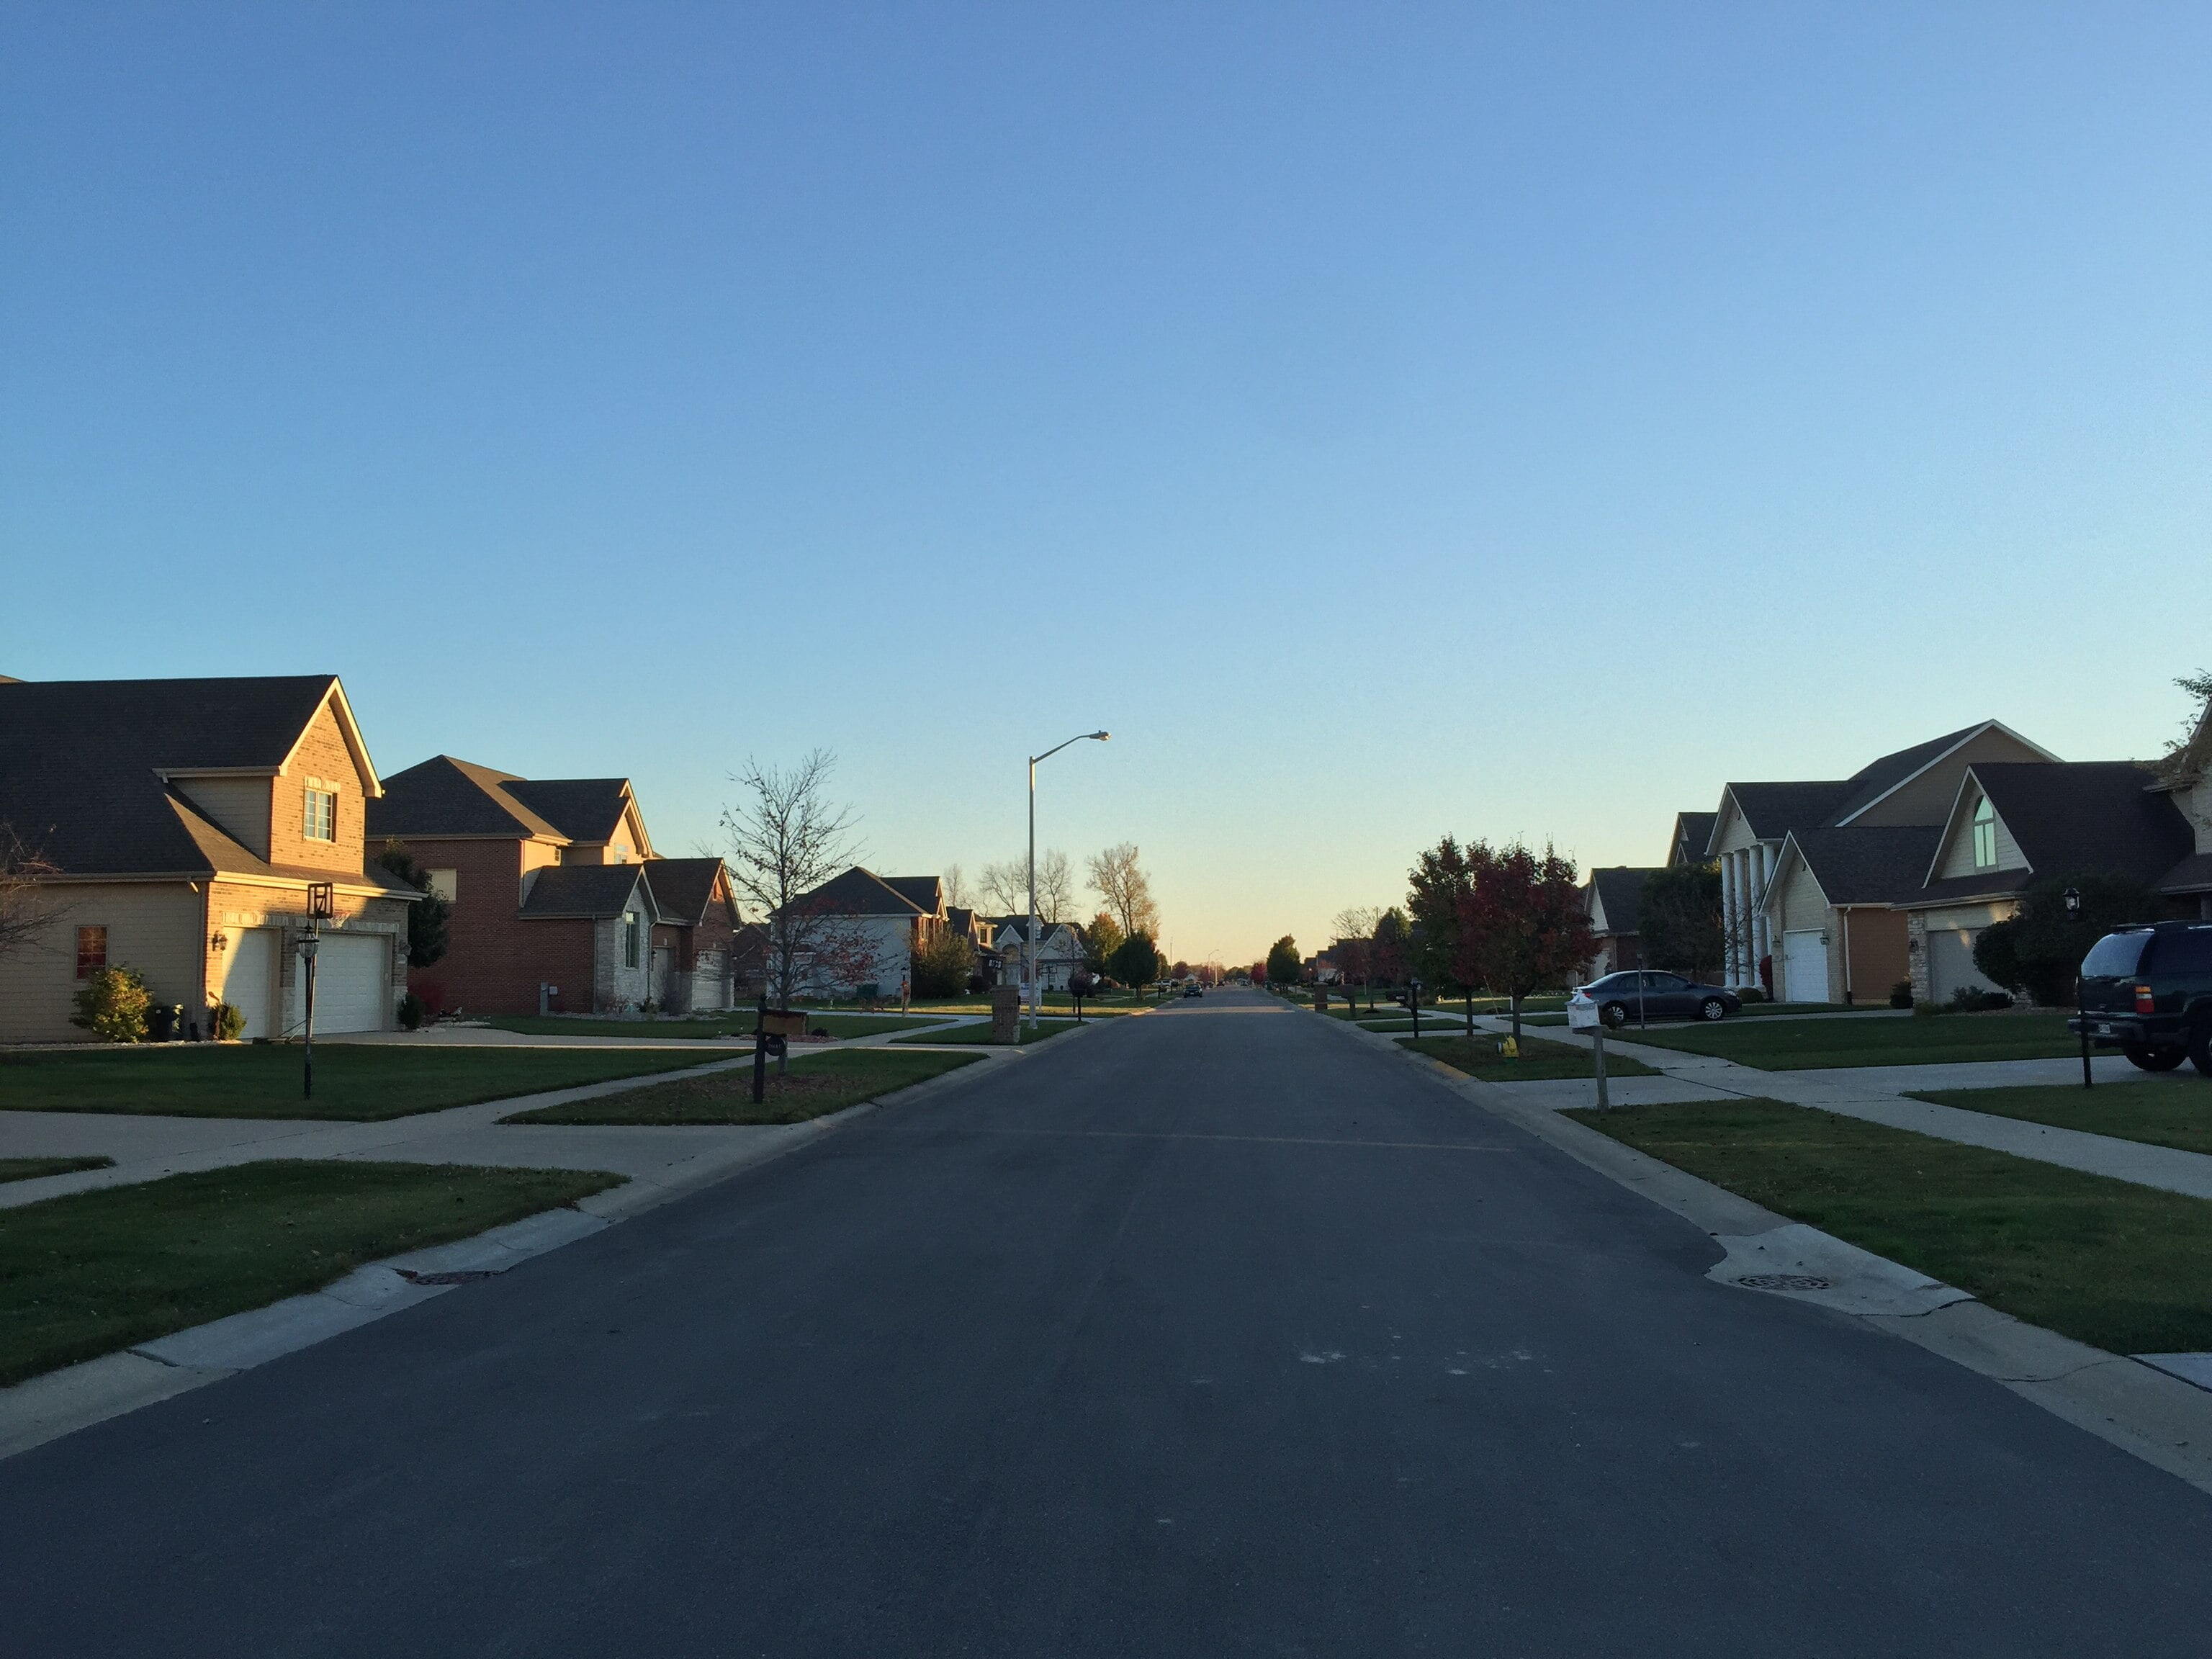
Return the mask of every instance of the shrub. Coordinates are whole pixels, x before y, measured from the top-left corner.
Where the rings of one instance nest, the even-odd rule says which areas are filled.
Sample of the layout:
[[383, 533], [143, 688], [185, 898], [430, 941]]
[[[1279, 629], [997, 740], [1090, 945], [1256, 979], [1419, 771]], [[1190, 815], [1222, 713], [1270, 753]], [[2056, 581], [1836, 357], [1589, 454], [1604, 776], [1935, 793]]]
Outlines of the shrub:
[[1951, 1011], [1963, 1012], [1984, 1012], [2008, 1008], [2013, 1006], [2013, 997], [2004, 991], [1984, 991], [1970, 987], [1960, 987], [1948, 1000]]
[[232, 1005], [218, 1002], [210, 1007], [210, 1033], [216, 1040], [236, 1041], [243, 1036], [247, 1019], [242, 1010]]
[[137, 970], [125, 966], [95, 969], [76, 994], [72, 1023], [105, 1042], [137, 1042], [145, 1040], [149, 996], [143, 977]]
[[421, 1029], [428, 1014], [428, 1006], [420, 996], [410, 991], [403, 996], [398, 1005], [398, 1016], [399, 1023], [404, 1029], [412, 1031]]
[[1897, 981], [1891, 989], [1888, 999], [1889, 1006], [1893, 1009], [1907, 1009], [1915, 1006], [1914, 991], [1910, 979]]
[[975, 976], [975, 956], [973, 945], [966, 936], [946, 930], [927, 941], [913, 956], [911, 987], [914, 994], [930, 998], [955, 995]]

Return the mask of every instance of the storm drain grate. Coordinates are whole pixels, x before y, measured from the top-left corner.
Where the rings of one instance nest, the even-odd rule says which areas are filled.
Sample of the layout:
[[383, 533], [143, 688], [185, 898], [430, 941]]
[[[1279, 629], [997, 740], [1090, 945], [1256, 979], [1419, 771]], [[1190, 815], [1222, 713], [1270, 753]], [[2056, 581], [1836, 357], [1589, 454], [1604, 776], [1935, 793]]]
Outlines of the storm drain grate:
[[1821, 1291], [1832, 1288], [1831, 1280], [1813, 1275], [1780, 1273], [1777, 1274], [1753, 1274], [1737, 1277], [1735, 1283], [1747, 1288], [1784, 1291]]
[[493, 1270], [465, 1270], [424, 1273], [404, 1269], [395, 1269], [400, 1275], [413, 1284], [428, 1286], [446, 1286], [474, 1284], [496, 1276]]

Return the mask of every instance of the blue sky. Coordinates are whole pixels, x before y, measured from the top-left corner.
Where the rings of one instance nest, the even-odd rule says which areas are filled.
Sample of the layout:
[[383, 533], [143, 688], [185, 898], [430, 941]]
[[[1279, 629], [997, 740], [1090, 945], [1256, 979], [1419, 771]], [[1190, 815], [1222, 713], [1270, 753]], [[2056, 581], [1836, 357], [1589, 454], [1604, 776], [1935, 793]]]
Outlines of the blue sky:
[[34, 678], [337, 671], [388, 771], [442, 750], [531, 775], [630, 775], [665, 851], [709, 838], [734, 765], [831, 748], [878, 868], [913, 872], [1020, 850], [1023, 756], [1100, 724], [1116, 734], [1048, 763], [1040, 834], [1073, 853], [1133, 839], [1156, 873], [1175, 953], [1248, 957], [1285, 930], [1312, 947], [1336, 908], [1396, 897], [1414, 850], [1442, 832], [1551, 838], [1586, 862], [1653, 862], [1675, 810], [1711, 806], [1729, 778], [1844, 776], [1875, 754], [1993, 714], [2071, 758], [2154, 753], [2185, 714], [2172, 677], [2212, 666], [2212, 13], [2201, 7], [1838, 6], [106, 6], [12, 4], [0, 25], [0, 671]]

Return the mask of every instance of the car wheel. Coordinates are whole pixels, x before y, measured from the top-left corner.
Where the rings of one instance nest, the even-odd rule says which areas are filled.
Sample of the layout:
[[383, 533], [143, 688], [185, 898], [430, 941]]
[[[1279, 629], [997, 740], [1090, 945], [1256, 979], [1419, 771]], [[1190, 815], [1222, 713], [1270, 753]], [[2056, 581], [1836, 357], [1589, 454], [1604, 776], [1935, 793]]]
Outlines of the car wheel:
[[2190, 1033], [2187, 1053], [2191, 1062], [2201, 1075], [2212, 1079], [2212, 1021], [2201, 1021]]
[[1601, 1005], [1599, 1017], [1608, 1029], [1620, 1030], [1627, 1023], [1628, 1014], [1625, 1004], [1613, 1002]]
[[2187, 1049], [2178, 1046], [2131, 1045], [2125, 1047], [2125, 1056], [2131, 1064], [2146, 1072], [2164, 1073], [2177, 1069], [2188, 1056]]
[[1727, 1010], [1725, 1003], [1718, 997], [1709, 997], [1701, 1002], [1698, 1011], [1699, 1018], [1706, 1021], [1717, 1021], [1726, 1017]]

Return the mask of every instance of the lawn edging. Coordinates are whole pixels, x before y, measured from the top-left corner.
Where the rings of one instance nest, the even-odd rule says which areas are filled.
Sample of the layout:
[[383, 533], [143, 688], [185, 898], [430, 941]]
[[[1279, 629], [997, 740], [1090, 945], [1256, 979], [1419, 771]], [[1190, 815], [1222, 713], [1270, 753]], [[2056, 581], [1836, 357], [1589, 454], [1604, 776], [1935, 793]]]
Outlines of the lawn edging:
[[[913, 1103], [994, 1072], [1024, 1052], [1016, 1048], [813, 1120], [761, 1127], [757, 1151], [680, 1181], [655, 1182], [633, 1176], [606, 1190], [471, 1237], [366, 1265], [314, 1292], [231, 1316], [0, 1389], [0, 1461], [76, 1431], [211, 1383], [401, 1310], [456, 1286], [418, 1284], [401, 1273], [501, 1272], [775, 1161], [885, 1105]], [[614, 1091], [620, 1081], [561, 1092], [577, 1095]], [[695, 1069], [708, 1072], [751, 1061], [749, 1056]], [[503, 1126], [526, 1133], [532, 1126]]]
[[[2212, 1495], [2212, 1393], [2130, 1358], [2106, 1352], [2020, 1320], [1964, 1295], [1922, 1312], [1881, 1313], [1852, 1307], [1832, 1293], [1743, 1287], [1747, 1293], [1816, 1304], [1963, 1366], [2120, 1449]], [[1856, 1256], [1880, 1265], [1880, 1273], [1932, 1283], [1914, 1271], [1790, 1218], [1540, 1105], [1516, 1102], [1506, 1090], [1465, 1076], [1380, 1035], [1334, 1019], [1325, 1024], [1417, 1069], [1440, 1086], [1705, 1231], [1725, 1253], [1715, 1267], [1735, 1268], [1765, 1256], [1815, 1259], [1822, 1266], [1848, 1263]]]

